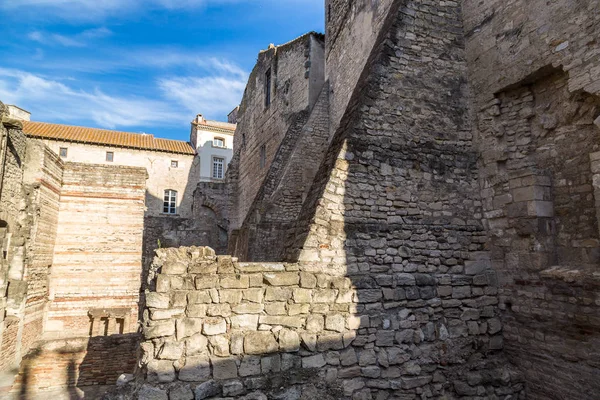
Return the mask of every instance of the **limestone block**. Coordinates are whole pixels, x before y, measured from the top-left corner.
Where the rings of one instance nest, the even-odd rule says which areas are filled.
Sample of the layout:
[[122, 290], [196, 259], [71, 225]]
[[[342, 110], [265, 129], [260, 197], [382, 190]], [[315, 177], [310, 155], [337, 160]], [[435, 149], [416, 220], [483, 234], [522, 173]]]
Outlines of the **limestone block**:
[[171, 307], [184, 308], [187, 304], [187, 292], [183, 291], [173, 291], [170, 296], [171, 303]]
[[207, 347], [208, 341], [206, 337], [203, 334], [199, 333], [189, 337], [185, 341], [186, 355], [189, 356], [193, 355], [202, 354], [207, 351]]
[[161, 269], [161, 273], [167, 275], [182, 275], [187, 273], [187, 265], [181, 262], [168, 262], [164, 264], [163, 265]]
[[254, 303], [262, 303], [264, 296], [264, 292], [266, 291], [262, 288], [251, 288], [243, 291], [243, 299]]
[[300, 281], [300, 277], [298, 272], [282, 272], [278, 273], [266, 273], [263, 275], [266, 282], [273, 286], [289, 286], [298, 285]]
[[238, 354], [243, 354], [244, 350], [243, 346], [244, 338], [244, 334], [241, 332], [235, 332], [231, 334], [230, 341], [230, 350], [231, 354], [240, 355]]
[[304, 314], [308, 314], [310, 311], [310, 304], [288, 304], [288, 315], [292, 316], [297, 315]]
[[159, 388], [156, 388], [145, 383], [140, 389], [138, 393], [138, 400], [168, 400], [167, 392]]
[[357, 292], [358, 303], [371, 303], [380, 301], [383, 297], [383, 293], [381, 289], [358, 289]]
[[257, 330], [259, 315], [243, 314], [241, 315], [235, 315], [231, 317], [231, 325], [232, 329], [251, 330]]
[[208, 316], [215, 317], [219, 316], [222, 317], [229, 317], [231, 314], [231, 308], [230, 304], [224, 303], [226, 304], [212, 304], [208, 306], [207, 313]]
[[317, 342], [317, 351], [337, 350], [341, 350], [345, 348], [344, 342], [342, 334], [324, 334], [318, 335]]
[[313, 303], [322, 303], [333, 304], [337, 298], [338, 290], [336, 289], [314, 289], [313, 292]]
[[221, 303], [236, 304], [241, 303], [243, 294], [243, 290], [231, 290], [226, 289], [222, 290], [219, 290], [219, 294], [220, 300]]
[[471, 287], [469, 286], [454, 286], [452, 290], [452, 298], [455, 299], [462, 299], [471, 297]]
[[395, 331], [389, 330], [378, 330], [376, 334], [376, 340], [375, 345], [381, 347], [386, 347], [393, 346], [395, 337]]
[[223, 392], [223, 396], [237, 396], [242, 394], [246, 391], [242, 382], [238, 380], [233, 380], [235, 381], [230, 381], [224, 382], [222, 388]]
[[245, 377], [249, 376], [260, 375], [261, 371], [261, 357], [255, 356], [245, 356], [242, 360], [240, 364], [238, 373], [240, 377]]
[[293, 299], [295, 303], [311, 303], [312, 301], [312, 290], [308, 289], [299, 288], [295, 288], [294, 290], [293, 288]]
[[153, 309], [155, 310], [150, 310], [150, 319], [155, 320], [167, 320], [183, 315], [185, 311], [184, 309], [165, 309], [167, 310], [159, 309]]
[[358, 360], [354, 348], [350, 347], [340, 352], [340, 364], [343, 366], [350, 366], [356, 364], [357, 364]]
[[394, 275], [394, 278], [396, 285], [405, 286], [411, 286], [416, 285], [416, 281], [415, 277], [411, 274], [407, 273], [399, 273]]
[[299, 350], [300, 346], [300, 338], [297, 332], [285, 328], [279, 331], [279, 347], [281, 351], [288, 352], [294, 352]]
[[181, 343], [169, 341], [163, 344], [157, 354], [157, 358], [163, 360], [178, 360], [183, 354], [183, 347]]
[[235, 269], [233, 261], [231, 256], [218, 256], [217, 259], [218, 272], [219, 274], [223, 274], [234, 273]]
[[303, 288], [311, 289], [316, 288], [317, 282], [316, 276], [313, 274], [306, 272], [300, 272], [300, 286]]
[[233, 379], [238, 377], [238, 369], [237, 365], [236, 360], [229, 358], [218, 358], [214, 357], [216, 358], [211, 358], [211, 363], [213, 367], [213, 374], [214, 378], [219, 380], [226, 379]]
[[202, 318], [185, 318], [184, 319], [180, 319], [176, 321], [176, 332], [177, 340], [179, 341], [185, 338], [201, 332], [202, 330]]
[[287, 303], [285, 302], [273, 302], [269, 303], [266, 303], [264, 306], [265, 313], [269, 315], [287, 315], [287, 312], [286, 307]]
[[147, 379], [149, 383], [167, 383], [171, 382], [175, 380], [175, 370], [173, 366], [173, 362], [165, 360], [153, 360], [148, 363], [147, 368]]
[[305, 357], [302, 358], [302, 368], [320, 368], [326, 365], [326, 362], [324, 357], [323, 354], [316, 354], [316, 355]]
[[208, 275], [200, 275], [195, 278], [196, 289], [207, 289], [216, 288], [218, 284], [218, 276]]
[[151, 339], [160, 337], [171, 336], [175, 334], [175, 325], [174, 321], [164, 321], [166, 322], [154, 323], [149, 326], [144, 327], [144, 337], [147, 339]]
[[267, 374], [273, 372], [281, 372], [281, 358], [279, 354], [274, 355], [265, 357], [261, 357], [261, 368], [262, 374]]
[[249, 288], [249, 279], [247, 275], [230, 275], [228, 276], [222, 276], [219, 283], [221, 288], [228, 289], [245, 289]]
[[303, 346], [308, 350], [312, 352], [316, 351], [317, 347], [317, 336], [316, 334], [306, 333], [302, 333], [301, 336]]
[[229, 338], [224, 335], [218, 335], [214, 336], [209, 336], [208, 340], [213, 354], [220, 357], [226, 357], [230, 355], [230, 347]]
[[210, 304], [212, 301], [209, 291], [205, 290], [199, 290], [197, 291], [191, 292], [187, 294], [188, 302], [190, 304]]
[[170, 299], [168, 295], [162, 293], [150, 292], [146, 292], [146, 307], [151, 308], [165, 309], [169, 308], [169, 303]]
[[204, 304], [189, 304], [186, 309], [186, 313], [187, 317], [194, 318], [201, 318], [206, 316], [207, 314], [208, 306]]
[[170, 284], [170, 279], [169, 277], [165, 275], [159, 274], [156, 279], [156, 292], [161, 293], [167, 293], [169, 292], [171, 287]]
[[185, 365], [180, 369], [179, 374], [179, 380], [184, 381], [192, 382], [196, 382], [203, 381], [210, 378], [211, 372], [210, 362], [208, 356], [193, 356], [185, 358]]
[[201, 400], [212, 397], [217, 396], [221, 394], [221, 389], [220, 384], [213, 380], [205, 382], [196, 387], [194, 394], [196, 400]]
[[232, 309], [236, 314], [259, 314], [263, 311], [265, 306], [263, 304], [257, 303], [240, 303], [242, 304], [234, 305]]
[[326, 316], [325, 325], [326, 330], [330, 330], [338, 332], [344, 332], [346, 323], [346, 319], [343, 315], [339, 314], [331, 314]]
[[217, 273], [218, 266], [214, 263], [209, 261], [197, 261], [189, 266], [188, 271], [191, 274], [208, 275]]
[[267, 301], [285, 301], [290, 299], [292, 295], [292, 289], [287, 287], [267, 287], [264, 300]]
[[178, 384], [173, 386], [169, 390], [169, 400], [194, 400], [194, 394], [190, 387], [186, 384]]
[[280, 348], [274, 336], [271, 332], [261, 332], [257, 331], [255, 332], [250, 332], [246, 333], [244, 340], [244, 349], [247, 354], [264, 354], [276, 352]]
[[209, 318], [205, 319], [202, 332], [206, 335], [212, 336], [213, 335], [217, 335], [226, 333], [227, 329], [227, 325], [225, 319], [218, 317]]
[[286, 316], [275, 316], [261, 315], [259, 318], [259, 323], [261, 324], [274, 325], [278, 325], [295, 328], [300, 328], [304, 326], [305, 319], [301, 317], [292, 316], [294, 317]]
[[306, 326], [306, 330], [310, 332], [319, 333], [323, 331], [325, 325], [324, 324], [324, 318], [322, 315], [318, 315], [312, 314], [314, 315], [309, 315], [307, 318]]

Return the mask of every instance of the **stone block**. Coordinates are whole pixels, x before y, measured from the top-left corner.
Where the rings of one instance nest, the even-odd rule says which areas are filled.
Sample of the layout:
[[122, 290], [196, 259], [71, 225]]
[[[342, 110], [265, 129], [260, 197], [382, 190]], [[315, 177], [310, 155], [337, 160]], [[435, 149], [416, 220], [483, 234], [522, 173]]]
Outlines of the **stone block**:
[[228, 381], [223, 383], [222, 389], [223, 393], [223, 396], [238, 396], [244, 393], [245, 392], [245, 388], [242, 382], [238, 380], [234, 380], [232, 381]]
[[158, 351], [157, 358], [163, 360], [178, 360], [183, 354], [183, 347], [181, 343], [169, 341], [164, 343]]
[[208, 308], [208, 305], [202, 304], [189, 304], [186, 309], [186, 313], [187, 317], [192, 318], [199, 318], [206, 317]]
[[266, 375], [272, 372], [281, 372], [281, 358], [279, 354], [274, 355], [265, 357], [261, 357], [261, 370], [262, 374]]
[[212, 304], [208, 306], [207, 311], [207, 315], [211, 317], [229, 317], [231, 314], [231, 308], [230, 304], [225, 303], [223, 304]]
[[279, 346], [280, 350], [286, 352], [295, 352], [299, 350], [300, 346], [300, 338], [297, 332], [284, 328], [279, 331], [279, 338], [278, 336]]
[[273, 286], [289, 286], [298, 285], [300, 282], [300, 277], [298, 272], [281, 272], [279, 273], [264, 273], [263, 276], [265, 281], [269, 284]]
[[267, 287], [264, 300], [267, 301], [285, 301], [290, 299], [292, 295], [292, 289], [287, 287]]
[[262, 288], [250, 288], [243, 291], [243, 300], [246, 300], [250, 302], [257, 303], [262, 303], [264, 298], [264, 294], [265, 290]]
[[308, 314], [310, 311], [310, 305], [308, 304], [288, 304], [288, 315], [292, 316], [297, 315], [304, 314]]
[[173, 386], [169, 390], [169, 400], [194, 400], [194, 393], [188, 385], [184, 384], [178, 384]]
[[211, 380], [201, 384], [197, 386], [194, 392], [195, 400], [201, 400], [212, 397], [217, 396], [221, 394], [221, 388], [218, 382], [214, 381], [215, 380]]
[[211, 374], [211, 368], [209, 358], [206, 356], [194, 356], [190, 357], [186, 357], [185, 361], [185, 365], [180, 369], [178, 377], [180, 381], [195, 382], [200, 382], [210, 378]]
[[204, 321], [202, 332], [206, 335], [210, 336], [214, 335], [218, 335], [226, 333], [227, 329], [227, 325], [225, 319], [218, 317], [214, 317], [212, 318], [206, 318]]
[[286, 307], [287, 303], [285, 302], [269, 302], [271, 303], [266, 303], [264, 306], [264, 310], [266, 314], [271, 315], [287, 315], [287, 312]]
[[229, 289], [221, 289], [223, 290], [219, 290], [219, 294], [220, 300], [221, 303], [236, 304], [241, 303], [243, 294], [243, 290]]
[[220, 287], [224, 289], [245, 289], [249, 288], [249, 279], [247, 275], [231, 275], [229, 276], [222, 276], [220, 279]]
[[412, 286], [416, 285], [416, 281], [415, 277], [411, 274], [407, 273], [399, 273], [394, 275], [394, 278], [396, 285], [405, 286]]
[[170, 279], [169, 277], [165, 275], [159, 274], [156, 279], [156, 292], [159, 293], [167, 293], [169, 292], [171, 288], [170, 283]]
[[187, 265], [181, 262], [167, 262], [162, 266], [161, 271], [161, 273], [167, 275], [182, 275], [187, 273]]
[[228, 379], [234, 379], [238, 377], [238, 367], [235, 359], [227, 358], [218, 358], [214, 357], [216, 358], [211, 358], [211, 362], [213, 369], [213, 375], [215, 379], [223, 380]]
[[175, 370], [173, 365], [173, 361], [161, 360], [151, 360], [147, 365], [147, 381], [150, 383], [167, 383], [172, 382], [176, 379]]
[[343, 315], [339, 314], [331, 314], [326, 316], [325, 323], [325, 329], [330, 330], [338, 332], [344, 332], [346, 323], [346, 319]]
[[209, 261], [197, 261], [189, 266], [188, 271], [191, 274], [209, 275], [217, 273], [217, 264]]
[[300, 328], [304, 326], [304, 318], [300, 317], [292, 316], [294, 317], [286, 316], [275, 316], [261, 315], [259, 318], [259, 323], [261, 324], [274, 325], [278, 325], [295, 328]]
[[331, 304], [335, 303], [336, 298], [339, 291], [336, 289], [314, 289], [313, 292], [313, 303], [324, 303]]
[[302, 359], [302, 368], [321, 368], [325, 366], [326, 364], [325, 358], [324, 358], [323, 354], [317, 354], [312, 356], [304, 357]]
[[293, 291], [292, 297], [295, 303], [311, 303], [312, 301], [312, 290], [308, 289], [298, 288], [294, 288]]
[[300, 286], [303, 288], [311, 289], [316, 288], [317, 283], [317, 279], [315, 275], [311, 273], [305, 272], [300, 272]]
[[358, 289], [357, 292], [357, 298], [359, 303], [370, 303], [377, 302], [381, 301], [383, 297], [383, 293], [381, 289]]
[[244, 377], [251, 376], [260, 375], [261, 371], [261, 357], [255, 356], [245, 356], [242, 360], [240, 364], [238, 373], [240, 377]]
[[163, 293], [150, 292], [146, 292], [146, 307], [150, 308], [165, 309], [169, 308], [170, 299], [168, 295]]
[[201, 332], [202, 332], [202, 325], [203, 320], [200, 318], [183, 318], [185, 319], [180, 319], [176, 321], [176, 335], [178, 341]]
[[212, 299], [208, 290], [197, 290], [197, 291], [191, 292], [187, 294], [188, 302], [190, 304], [208, 304], [212, 303]]
[[219, 357], [226, 357], [230, 355], [230, 345], [229, 338], [224, 335], [217, 335], [208, 337], [208, 341], [210, 345], [212, 351], [211, 353]]
[[241, 315], [235, 315], [231, 317], [231, 325], [232, 329], [251, 330], [257, 330], [259, 315], [243, 314]]
[[150, 310], [150, 319], [153, 320], [169, 320], [173, 318], [178, 317], [183, 315], [185, 311], [184, 309], [153, 309], [155, 310]]
[[203, 334], [199, 333], [189, 337], [185, 341], [186, 355], [189, 356], [193, 355], [202, 354], [207, 351], [208, 340]]
[[169, 400], [168, 396], [166, 391], [152, 386], [145, 383], [140, 389], [138, 393], [138, 400]]
[[199, 275], [201, 276], [196, 276], [195, 281], [196, 289], [200, 290], [202, 289], [206, 289], [217, 288], [218, 282], [218, 278], [217, 276], [205, 275]]
[[232, 311], [237, 314], [261, 314], [265, 307], [263, 304], [257, 303], [242, 303], [233, 306]]
[[162, 337], [175, 335], [175, 325], [174, 321], [164, 321], [166, 322], [154, 323], [149, 326], [144, 327], [144, 337], [147, 339], [152, 339]]
[[247, 354], [253, 355], [257, 355], [271, 353], [275, 352], [280, 348], [274, 336], [271, 332], [261, 332], [257, 331], [255, 332], [250, 332], [246, 333], [244, 340], [244, 349]]

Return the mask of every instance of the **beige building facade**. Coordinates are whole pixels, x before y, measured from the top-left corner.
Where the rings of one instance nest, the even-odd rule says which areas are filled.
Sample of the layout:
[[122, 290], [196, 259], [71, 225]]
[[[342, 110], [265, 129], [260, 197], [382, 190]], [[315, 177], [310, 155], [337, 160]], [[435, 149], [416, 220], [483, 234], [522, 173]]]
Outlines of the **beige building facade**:
[[149, 176], [146, 186], [146, 216], [175, 216], [190, 218], [192, 211], [192, 192], [199, 179], [199, 168], [194, 149], [187, 142], [153, 138], [153, 135], [121, 132], [28, 121], [24, 121], [24, 132], [30, 137], [41, 139], [53, 151], [60, 156], [63, 161], [104, 165], [139, 167], [145, 168]]
[[199, 180], [202, 182], [224, 182], [227, 166], [231, 162], [233, 154], [234, 136], [236, 124], [209, 120], [204, 119], [202, 115], [198, 114], [191, 124], [190, 143], [196, 149], [199, 168]]

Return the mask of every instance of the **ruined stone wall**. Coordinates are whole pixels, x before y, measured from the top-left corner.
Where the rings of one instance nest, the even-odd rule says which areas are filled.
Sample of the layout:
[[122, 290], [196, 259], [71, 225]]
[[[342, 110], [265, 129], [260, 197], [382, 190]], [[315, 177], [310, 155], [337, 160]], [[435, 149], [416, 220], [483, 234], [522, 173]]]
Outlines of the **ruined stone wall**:
[[596, 39], [600, 34], [600, 18], [597, 1], [521, 1], [509, 2], [467, 0], [463, 7], [471, 83], [475, 94], [476, 128], [475, 140], [480, 154], [480, 183], [483, 207], [493, 266], [499, 273], [500, 295], [506, 350], [509, 359], [522, 370], [527, 381], [527, 396], [533, 399], [594, 398], [600, 390], [597, 379], [598, 371], [599, 318], [598, 271], [600, 252], [596, 182], [600, 127], [593, 124], [600, 115], [600, 46]]
[[[286, 44], [268, 49], [259, 54], [257, 63], [250, 76], [238, 115], [238, 124], [234, 140], [235, 156], [233, 161], [238, 164], [232, 167], [239, 172], [231, 216], [231, 229], [238, 229], [245, 219], [249, 209], [257, 194], [263, 181], [286, 134], [311, 107], [311, 94], [318, 92], [323, 84], [323, 75], [315, 66], [315, 75], [311, 75], [312, 63], [322, 63], [322, 53], [310, 51], [315, 46], [323, 46], [317, 34], [310, 33]], [[271, 69], [271, 102], [269, 106], [265, 106], [266, 72]], [[261, 154], [264, 158], [261, 167]]]
[[289, 130], [282, 142], [266, 177], [235, 240], [231, 254], [247, 261], [275, 261], [283, 259], [283, 243], [282, 239], [298, 217], [303, 203], [327, 148], [329, 136], [329, 117], [328, 86], [324, 85], [318, 100], [310, 113], [296, 124], [297, 129]]
[[[353, 1], [341, 0], [326, 0], [325, 4], [326, 18], [326, 41], [325, 48], [326, 70], [325, 74], [330, 86], [330, 102], [331, 106], [330, 119], [330, 127], [332, 137], [337, 129], [372, 50], [381, 31], [386, 29], [384, 23], [388, 15], [395, 12], [399, 6], [391, 0], [357, 0]], [[391, 9], [394, 4], [395, 10]]]
[[122, 333], [135, 332], [142, 270], [141, 266], [144, 202], [147, 174], [143, 168], [65, 163], [61, 196], [57, 237], [51, 274], [50, 295], [51, 303], [48, 311], [45, 333], [47, 337], [101, 336]]
[[157, 396], [201, 399], [219, 397], [254, 399], [302, 398], [349, 399], [389, 398], [393, 396], [501, 396], [518, 392], [521, 388], [511, 371], [501, 364], [484, 365], [485, 354], [498, 350], [500, 323], [494, 313], [493, 274], [474, 264], [466, 272], [447, 274], [439, 287], [432, 273], [383, 272], [361, 277], [343, 275], [329, 269], [307, 268], [294, 263], [241, 263], [227, 256], [215, 256], [213, 249], [203, 248], [159, 249], [153, 266], [156, 271], [156, 290], [146, 294], [140, 363], [142, 368], [136, 382], [128, 387], [129, 398]]

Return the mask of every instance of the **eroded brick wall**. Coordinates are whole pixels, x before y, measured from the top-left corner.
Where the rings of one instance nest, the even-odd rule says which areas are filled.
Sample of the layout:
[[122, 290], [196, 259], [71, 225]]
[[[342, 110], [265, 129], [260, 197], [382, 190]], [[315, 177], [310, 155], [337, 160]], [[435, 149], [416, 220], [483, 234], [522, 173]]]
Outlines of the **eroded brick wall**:
[[600, 259], [598, 224], [598, 197], [595, 189], [600, 132], [600, 63], [598, 37], [600, 33], [600, 15], [597, 1], [468, 1], [463, 6], [471, 85], [474, 91], [476, 118], [475, 141], [480, 155], [480, 186], [493, 266], [498, 272], [506, 352], [510, 360], [522, 370], [526, 380], [528, 399], [594, 399], [600, 390], [598, 379], [599, 310], [598, 275]]
[[[142, 271], [142, 239], [144, 224], [144, 199], [147, 174], [145, 169], [132, 167], [94, 165], [65, 163], [61, 195], [58, 228], [50, 286], [51, 302], [47, 316], [46, 337], [101, 336], [106, 334], [135, 332]], [[94, 310], [98, 311], [94, 317], [89, 313]], [[103, 317], [102, 310], [107, 310]]]
[[434, 273], [381, 271], [367, 276], [348, 275], [328, 268], [310, 268], [294, 263], [242, 263], [228, 256], [218, 256], [209, 248], [159, 249], [153, 266], [156, 276], [156, 290], [146, 294], [140, 363], [143, 367], [136, 381], [126, 389], [126, 398], [162, 396], [202, 399], [216, 397], [267, 399], [294, 398], [354, 399], [412, 397], [424, 394], [430, 397], [478, 396], [485, 397], [515, 395], [523, 389], [518, 377], [497, 356], [501, 347], [500, 324], [495, 308], [493, 272], [486, 267], [485, 260], [471, 264], [466, 271], [455, 271], [441, 278]]

